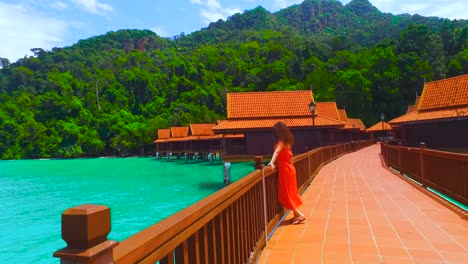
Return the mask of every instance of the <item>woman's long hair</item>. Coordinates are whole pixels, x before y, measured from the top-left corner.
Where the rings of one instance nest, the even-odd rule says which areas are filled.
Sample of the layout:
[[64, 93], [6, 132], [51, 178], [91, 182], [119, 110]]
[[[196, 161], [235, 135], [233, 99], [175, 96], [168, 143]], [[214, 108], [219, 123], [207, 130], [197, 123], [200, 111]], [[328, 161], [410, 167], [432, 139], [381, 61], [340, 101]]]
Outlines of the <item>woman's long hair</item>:
[[286, 124], [281, 121], [278, 121], [273, 127], [275, 137], [279, 140], [283, 141], [289, 148], [293, 148], [292, 147], [294, 143], [294, 137], [290, 130], [286, 125]]

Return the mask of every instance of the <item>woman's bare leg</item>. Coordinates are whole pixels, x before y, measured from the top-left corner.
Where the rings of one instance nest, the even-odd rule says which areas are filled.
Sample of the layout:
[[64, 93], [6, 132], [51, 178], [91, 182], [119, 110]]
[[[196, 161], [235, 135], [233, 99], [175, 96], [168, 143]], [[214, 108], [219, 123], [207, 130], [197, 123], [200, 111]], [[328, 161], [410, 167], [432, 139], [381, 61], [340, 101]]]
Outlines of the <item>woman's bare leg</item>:
[[305, 215], [301, 212], [296, 208], [297, 209], [294, 209], [292, 210], [294, 214], [294, 219], [299, 218], [304, 216]]

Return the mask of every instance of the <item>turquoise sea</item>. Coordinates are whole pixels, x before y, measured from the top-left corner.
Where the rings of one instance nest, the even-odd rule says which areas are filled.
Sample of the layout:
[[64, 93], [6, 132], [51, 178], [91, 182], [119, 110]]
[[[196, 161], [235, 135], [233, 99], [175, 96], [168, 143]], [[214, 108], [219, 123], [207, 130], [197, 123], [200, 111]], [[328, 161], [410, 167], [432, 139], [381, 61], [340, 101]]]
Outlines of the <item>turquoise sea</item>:
[[[52, 257], [53, 252], [67, 246], [61, 238], [61, 214], [65, 209], [88, 203], [105, 205], [111, 209], [112, 231], [107, 238], [120, 241], [175, 213], [224, 187], [223, 178], [224, 168], [221, 161], [217, 161], [213, 164], [206, 162], [185, 162], [181, 160], [169, 162], [165, 159], [157, 160], [153, 157], [139, 157], [135, 158], [106, 158], [59, 160], [26, 160], [0, 161], [0, 199], [1, 203], [0, 224], [0, 263], [60, 263], [59, 259]], [[253, 163], [231, 163], [231, 178], [233, 182], [253, 171]]]

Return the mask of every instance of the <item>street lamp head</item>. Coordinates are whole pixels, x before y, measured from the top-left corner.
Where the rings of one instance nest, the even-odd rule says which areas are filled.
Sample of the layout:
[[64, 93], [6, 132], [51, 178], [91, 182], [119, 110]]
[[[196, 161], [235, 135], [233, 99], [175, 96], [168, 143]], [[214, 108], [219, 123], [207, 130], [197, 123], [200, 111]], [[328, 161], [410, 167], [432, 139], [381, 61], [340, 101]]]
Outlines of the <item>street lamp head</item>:
[[311, 111], [312, 116], [315, 116], [316, 108], [316, 104], [314, 102], [310, 102], [309, 107], [310, 113]]
[[384, 114], [382, 112], [380, 116], [381, 121], [385, 120], [384, 119]]

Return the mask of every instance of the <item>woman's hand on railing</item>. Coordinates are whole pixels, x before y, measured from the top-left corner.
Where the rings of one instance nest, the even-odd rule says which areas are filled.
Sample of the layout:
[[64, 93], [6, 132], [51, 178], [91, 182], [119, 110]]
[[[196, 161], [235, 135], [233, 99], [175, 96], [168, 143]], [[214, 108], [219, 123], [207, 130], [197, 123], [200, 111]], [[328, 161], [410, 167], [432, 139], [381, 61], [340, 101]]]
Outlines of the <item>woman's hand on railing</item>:
[[268, 165], [271, 166], [273, 172], [276, 172], [276, 166], [274, 165], [275, 164], [270, 162]]

